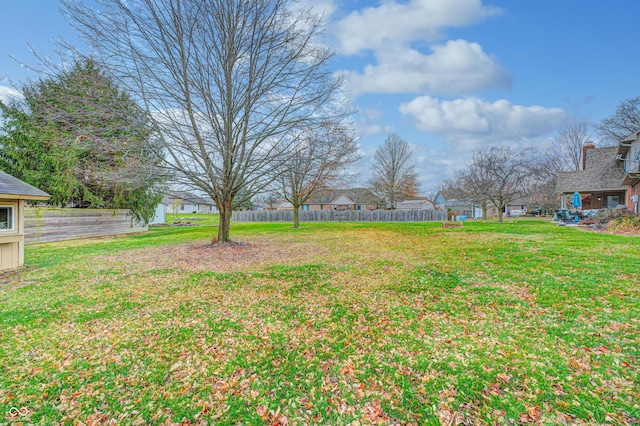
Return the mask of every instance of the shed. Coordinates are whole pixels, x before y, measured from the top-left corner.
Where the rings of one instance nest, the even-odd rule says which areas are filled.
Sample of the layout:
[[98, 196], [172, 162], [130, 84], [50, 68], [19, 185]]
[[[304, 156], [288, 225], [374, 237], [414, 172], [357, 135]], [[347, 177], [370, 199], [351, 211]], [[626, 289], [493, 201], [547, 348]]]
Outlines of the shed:
[[0, 270], [16, 269], [24, 264], [24, 200], [48, 200], [50, 195], [0, 170]]

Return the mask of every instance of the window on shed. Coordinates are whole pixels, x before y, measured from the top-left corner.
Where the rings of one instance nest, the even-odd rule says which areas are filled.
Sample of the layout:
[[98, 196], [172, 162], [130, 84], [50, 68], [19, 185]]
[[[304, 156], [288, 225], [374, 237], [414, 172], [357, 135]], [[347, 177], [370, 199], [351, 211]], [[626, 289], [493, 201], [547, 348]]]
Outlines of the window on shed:
[[9, 206], [0, 206], [0, 230], [10, 230], [14, 228], [13, 213], [13, 207]]

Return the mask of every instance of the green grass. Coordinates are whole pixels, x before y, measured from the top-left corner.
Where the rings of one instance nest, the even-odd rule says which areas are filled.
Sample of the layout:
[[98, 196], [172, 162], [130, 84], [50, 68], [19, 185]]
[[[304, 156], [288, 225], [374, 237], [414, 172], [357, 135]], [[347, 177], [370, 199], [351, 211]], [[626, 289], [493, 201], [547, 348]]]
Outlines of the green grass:
[[[84, 423], [155, 424], [188, 421], [192, 424], [394, 424], [516, 424], [520, 423], [629, 424], [640, 421], [640, 317], [639, 238], [589, 233], [536, 220], [519, 219], [503, 223], [466, 222], [461, 229], [442, 229], [438, 223], [315, 223], [294, 230], [289, 223], [233, 224], [231, 236], [247, 245], [221, 248], [204, 246], [217, 229], [215, 218], [204, 214], [197, 227], [160, 227], [140, 235], [27, 246], [25, 270], [3, 276], [0, 294], [0, 424], [21, 420], [27, 424]], [[11, 407], [27, 409], [27, 416], [11, 417]]]

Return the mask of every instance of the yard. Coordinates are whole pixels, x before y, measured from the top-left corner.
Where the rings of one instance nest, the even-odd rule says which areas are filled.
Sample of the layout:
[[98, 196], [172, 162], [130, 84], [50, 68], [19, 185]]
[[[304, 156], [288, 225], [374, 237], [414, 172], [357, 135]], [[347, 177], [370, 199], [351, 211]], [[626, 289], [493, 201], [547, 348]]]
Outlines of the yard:
[[640, 420], [640, 238], [599, 234], [559, 227], [542, 220], [520, 219], [503, 223], [465, 223], [461, 229], [443, 229], [439, 223], [356, 224], [344, 223], [303, 224], [297, 231], [288, 224], [233, 224], [232, 237], [246, 244], [214, 248], [205, 246], [214, 228], [210, 219], [194, 227], [159, 227], [143, 235], [27, 246], [25, 271], [0, 277], [0, 423], [49, 424], [250, 424], [254, 425], [439, 424], [637, 424]]

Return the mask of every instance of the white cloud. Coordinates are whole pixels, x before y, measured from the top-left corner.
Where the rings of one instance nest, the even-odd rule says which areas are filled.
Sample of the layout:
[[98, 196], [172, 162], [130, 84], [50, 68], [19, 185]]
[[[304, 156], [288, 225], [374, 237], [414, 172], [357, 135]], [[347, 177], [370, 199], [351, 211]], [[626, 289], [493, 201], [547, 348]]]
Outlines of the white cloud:
[[443, 101], [427, 96], [422, 96], [400, 106], [400, 113], [413, 117], [418, 129], [444, 136], [450, 148], [454, 148], [466, 151], [476, 150], [492, 144], [501, 144], [521, 142], [542, 137], [567, 125], [572, 118], [561, 108], [547, 108], [539, 106], [527, 106], [515, 105], [506, 100], [498, 100], [494, 102], [487, 102], [477, 98], [466, 98], [449, 101]]
[[360, 136], [373, 136], [392, 133], [394, 132], [394, 126], [381, 124], [384, 114], [382, 110], [378, 108], [369, 108], [360, 111], [357, 116], [356, 124], [357, 130]]
[[425, 55], [414, 49], [397, 47], [379, 50], [376, 54], [378, 65], [367, 65], [362, 74], [357, 72], [344, 72], [351, 94], [355, 96], [364, 93], [428, 93], [440, 95], [462, 95], [500, 87], [509, 87], [511, 83], [509, 76], [495, 59], [486, 54], [480, 45], [462, 40], [451, 40], [443, 44], [433, 46], [431, 55]]
[[21, 100], [25, 98], [22, 93], [17, 90], [4, 86], [0, 86], [0, 101], [6, 104], [14, 100]]
[[387, 43], [400, 44], [415, 40], [433, 40], [440, 36], [441, 29], [449, 27], [463, 27], [479, 21], [487, 17], [501, 13], [501, 9], [489, 6], [483, 6], [481, 0], [411, 0], [407, 2], [385, 1], [380, 6], [366, 8], [360, 11], [354, 11], [343, 19], [335, 24], [333, 28], [334, 34], [338, 37], [340, 54], [352, 55], [368, 49], [376, 49]]
[[394, 133], [394, 127], [389, 125], [372, 124], [358, 123], [357, 124], [358, 133], [362, 136], [375, 136], [385, 134]]
[[334, 14], [337, 9], [337, 6], [333, 0], [318, 0], [311, 2], [304, 2], [300, 5], [311, 10], [315, 13], [322, 15], [324, 19], [328, 19]]

